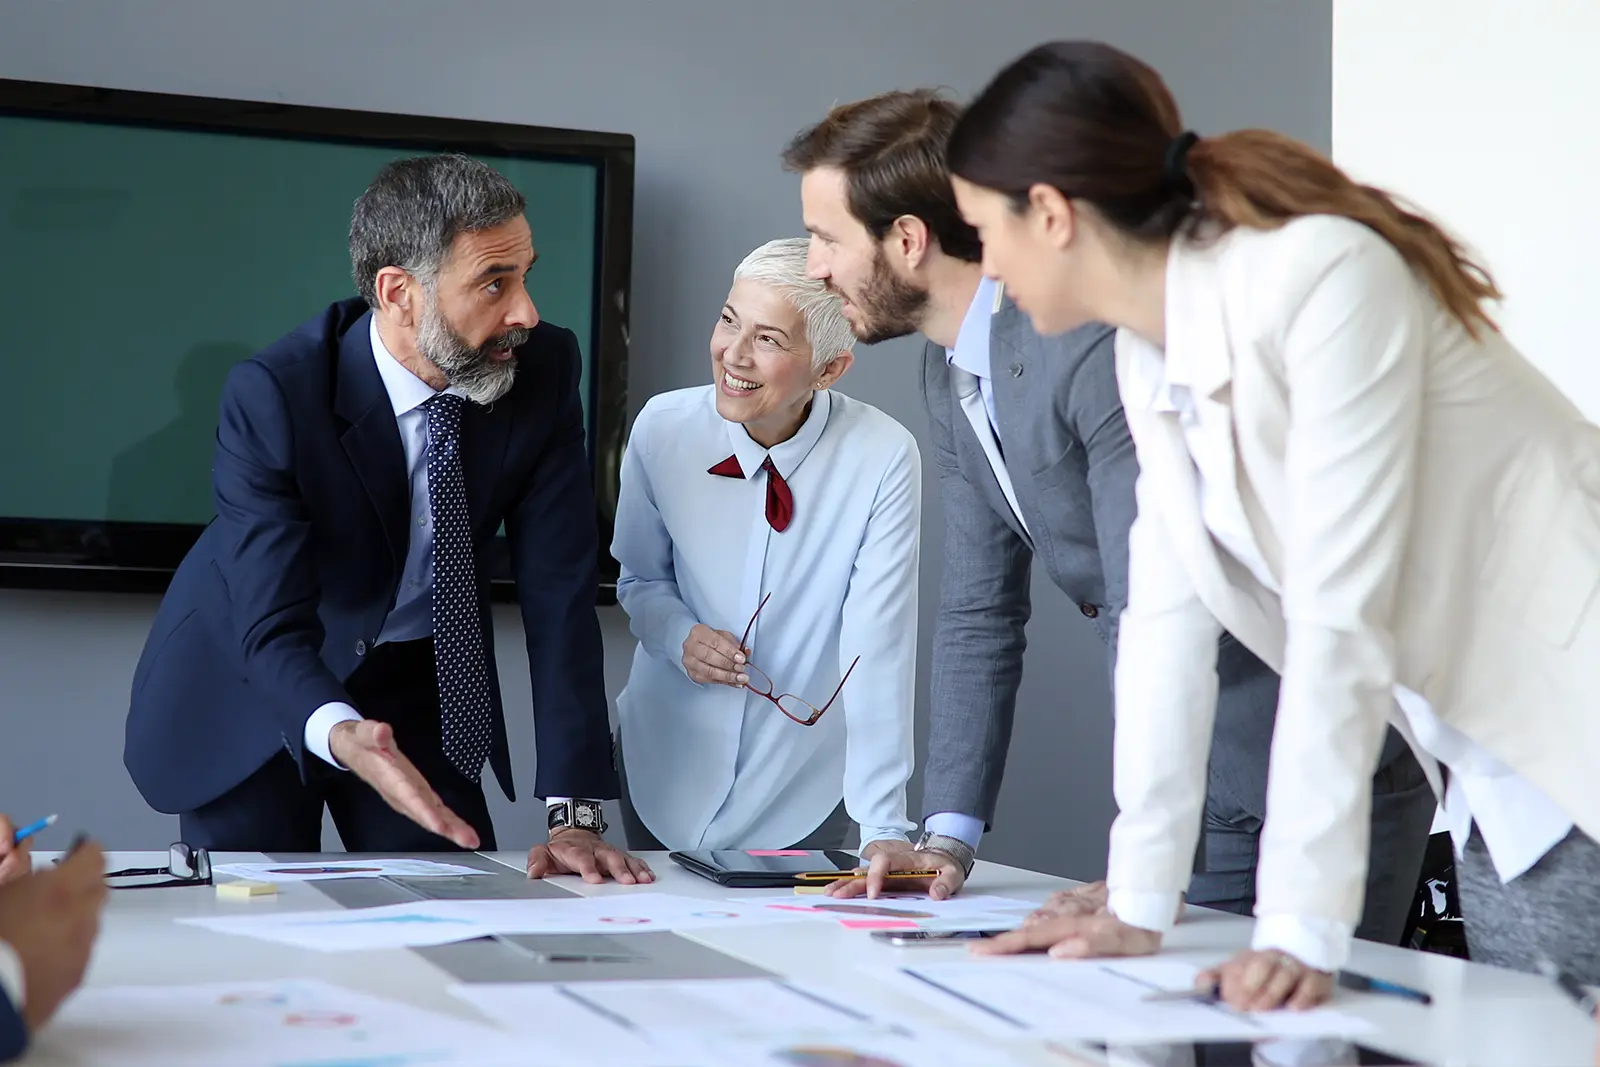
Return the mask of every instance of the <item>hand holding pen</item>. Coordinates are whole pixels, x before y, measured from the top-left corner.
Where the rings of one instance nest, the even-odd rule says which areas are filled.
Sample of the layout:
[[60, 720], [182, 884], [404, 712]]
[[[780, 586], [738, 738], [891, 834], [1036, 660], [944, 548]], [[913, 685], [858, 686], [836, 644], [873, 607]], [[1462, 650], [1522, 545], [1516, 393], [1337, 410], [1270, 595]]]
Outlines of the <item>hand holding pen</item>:
[[27, 840], [41, 830], [45, 829], [56, 821], [55, 814], [18, 829], [6, 815], [0, 813], [0, 885], [21, 877], [32, 870], [32, 862]]

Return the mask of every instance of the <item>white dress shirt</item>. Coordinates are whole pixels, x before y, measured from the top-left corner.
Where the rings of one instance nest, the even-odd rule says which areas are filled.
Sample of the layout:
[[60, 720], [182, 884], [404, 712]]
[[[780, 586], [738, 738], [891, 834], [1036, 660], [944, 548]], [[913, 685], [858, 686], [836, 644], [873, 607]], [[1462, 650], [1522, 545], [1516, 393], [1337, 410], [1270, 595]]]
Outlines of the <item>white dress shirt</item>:
[[[624, 454], [612, 553], [621, 565], [617, 594], [639, 643], [617, 709], [631, 800], [649, 831], [671, 849], [782, 848], [809, 836], [843, 800], [865, 844], [877, 839], [906, 840], [906, 785], [912, 771], [921, 474], [919, 453], [911, 432], [877, 409], [842, 395], [819, 390], [797, 435], [768, 451], [716, 412], [714, 386], [658, 394], [640, 412]], [[855, 657], [860, 658], [833, 707], [812, 727], [801, 726], [750, 690], [691, 682], [682, 663], [684, 640], [698, 622], [739, 637], [766, 594], [769, 599], [748, 639], [751, 661], [770, 676], [775, 687], [822, 707]], [[769, 456], [794, 495], [794, 519], [781, 534], [765, 518], [767, 478], [760, 468]], [[746, 478], [712, 475], [707, 469], [734, 454]]]
[[25, 976], [21, 961], [13, 947], [6, 941], [0, 939], [0, 988], [15, 1011], [20, 1015], [25, 1005]]
[[[1506, 883], [1524, 872], [1567, 835], [1573, 823], [1557, 805], [1477, 744], [1439, 718], [1424, 697], [1402, 685], [1394, 686], [1396, 702], [1422, 749], [1451, 770], [1440, 821], [1450, 833], [1459, 856], [1475, 819], [1500, 879]], [[1281, 580], [1268, 566], [1241, 504], [1231, 457], [1217, 453], [1214, 442], [1232, 432], [1231, 426], [1206, 426], [1206, 408], [1194, 404], [1188, 371], [1179, 352], [1169, 349], [1164, 358], [1143, 347], [1128, 396], [1153, 396], [1152, 409], [1176, 413], [1196, 471], [1204, 526], [1217, 543], [1268, 590], [1281, 595]], [[1346, 962], [1353, 931], [1348, 924], [1327, 919], [1270, 914], [1258, 920], [1252, 945], [1258, 949], [1278, 948], [1321, 970], [1334, 971]], [[1112, 894], [1110, 909], [1131, 925], [1157, 929], [1169, 927], [1179, 901], [1170, 893], [1118, 891]]]
[[[1005, 462], [999, 435], [992, 383], [990, 348], [991, 318], [1000, 306], [1003, 290], [995, 281], [986, 277], [981, 279], [960, 326], [955, 346], [946, 348], [947, 365], [952, 368], [951, 383], [995, 477], [1018, 523], [1026, 529]], [[984, 831], [984, 820], [968, 813], [939, 812], [928, 815], [925, 826], [930, 832], [962, 840], [976, 851]]]
[[[381, 338], [375, 316], [369, 317], [369, 335], [375, 363], [392, 406], [401, 440], [410, 492], [410, 539], [394, 604], [379, 633], [377, 644], [415, 640], [432, 635], [432, 591], [434, 563], [431, 503], [426, 462], [430, 444], [426, 403], [441, 391], [462, 395], [454, 386], [438, 391], [411, 372], [388, 351]], [[326, 763], [342, 768], [333, 757], [328, 742], [334, 726], [343, 721], [360, 721], [361, 714], [346, 702], [331, 702], [316, 709], [308, 719], [304, 731], [304, 745]], [[549, 797], [546, 802], [553, 805], [567, 798]]]

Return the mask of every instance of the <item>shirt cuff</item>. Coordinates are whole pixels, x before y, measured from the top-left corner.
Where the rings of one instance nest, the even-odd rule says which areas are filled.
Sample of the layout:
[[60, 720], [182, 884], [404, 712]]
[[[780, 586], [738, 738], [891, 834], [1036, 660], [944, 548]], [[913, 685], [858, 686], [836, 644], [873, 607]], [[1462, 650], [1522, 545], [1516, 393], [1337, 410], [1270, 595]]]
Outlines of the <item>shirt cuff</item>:
[[1109, 892], [1107, 905], [1110, 912], [1127, 925], [1164, 934], [1175, 925], [1182, 902], [1182, 892], [1156, 891], [1142, 891], [1119, 889]]
[[904, 842], [909, 842], [908, 836], [902, 831], [893, 827], [875, 827], [861, 826], [860, 831], [860, 848], [864, 849], [869, 844], [875, 841], [883, 841], [888, 840]]
[[668, 635], [666, 645], [670, 660], [687, 679], [689, 677], [688, 668], [684, 662], [684, 647], [688, 637], [698, 620], [686, 611], [682, 615], [675, 618], [666, 628]]
[[547, 809], [563, 804], [573, 798], [552, 796], [546, 798]]
[[25, 1005], [25, 977], [21, 961], [15, 950], [6, 942], [0, 939], [0, 987], [16, 1013], [20, 1015]]
[[338, 723], [346, 721], [361, 721], [362, 717], [351, 705], [341, 702], [331, 702], [318, 707], [307, 720], [304, 731], [304, 746], [328, 764], [342, 770], [348, 769], [336, 761], [331, 753], [329, 742], [332, 730]]
[[970, 815], [954, 812], [937, 812], [926, 817], [924, 827], [927, 832], [961, 840], [976, 852], [984, 832], [984, 820]]
[[1332, 973], [1343, 967], [1348, 960], [1353, 932], [1351, 925], [1335, 920], [1279, 914], [1257, 918], [1251, 947], [1258, 951], [1275, 949], [1293, 956], [1302, 963], [1316, 970]]

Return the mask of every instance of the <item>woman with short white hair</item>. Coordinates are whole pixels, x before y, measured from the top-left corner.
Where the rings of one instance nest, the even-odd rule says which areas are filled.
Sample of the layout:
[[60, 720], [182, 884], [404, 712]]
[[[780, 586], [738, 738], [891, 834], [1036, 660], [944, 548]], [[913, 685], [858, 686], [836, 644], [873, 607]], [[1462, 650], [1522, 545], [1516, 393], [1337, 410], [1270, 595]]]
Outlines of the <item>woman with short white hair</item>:
[[906, 785], [913, 768], [913, 711], [921, 474], [918, 448], [911, 433], [885, 413], [830, 389], [852, 365], [854, 337], [836, 296], [806, 274], [807, 239], [793, 237], [764, 244], [740, 263], [710, 339], [712, 383], [655, 396], [638, 415], [624, 457], [612, 553], [622, 566], [617, 593], [639, 643], [618, 706], [623, 822], [632, 850], [841, 848], [854, 821], [867, 855], [907, 841]]

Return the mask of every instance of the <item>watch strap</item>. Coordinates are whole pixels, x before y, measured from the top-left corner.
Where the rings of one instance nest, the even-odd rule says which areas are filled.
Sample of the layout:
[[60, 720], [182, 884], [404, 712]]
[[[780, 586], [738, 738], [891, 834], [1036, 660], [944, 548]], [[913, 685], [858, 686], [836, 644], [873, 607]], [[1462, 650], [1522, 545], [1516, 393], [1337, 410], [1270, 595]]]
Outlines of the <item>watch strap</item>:
[[962, 868], [964, 876], [970, 876], [976, 860], [975, 850], [964, 841], [953, 837], [934, 833], [930, 831], [922, 834], [915, 846], [918, 851], [936, 852], [949, 856]]

